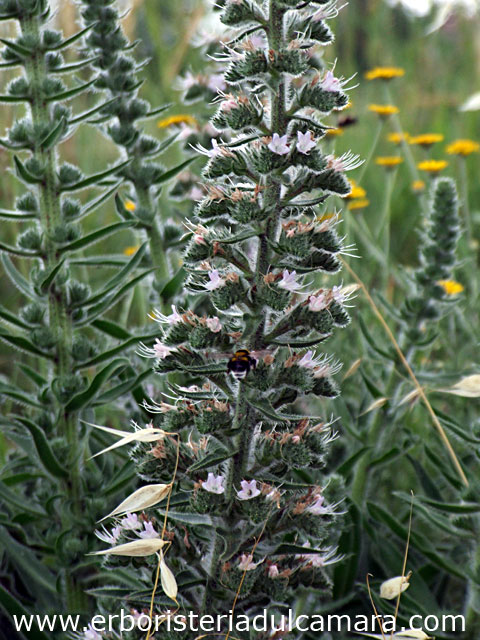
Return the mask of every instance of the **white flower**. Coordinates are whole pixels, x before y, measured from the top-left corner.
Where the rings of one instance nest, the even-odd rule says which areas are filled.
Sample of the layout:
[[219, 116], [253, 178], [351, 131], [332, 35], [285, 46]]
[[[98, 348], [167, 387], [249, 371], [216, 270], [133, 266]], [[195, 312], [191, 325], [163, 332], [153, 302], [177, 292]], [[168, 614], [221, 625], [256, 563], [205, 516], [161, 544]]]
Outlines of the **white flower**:
[[210, 331], [214, 333], [218, 333], [221, 329], [222, 325], [218, 317], [214, 316], [216, 317], [206, 319], [206, 324]]
[[316, 499], [314, 503], [307, 508], [306, 511], [314, 515], [329, 515], [338, 513], [336, 510], [340, 503], [337, 503], [329, 505], [324, 505], [324, 497], [320, 495]]
[[155, 356], [159, 359], [163, 359], [170, 355], [175, 349], [161, 343], [159, 339], [157, 338], [153, 347], [153, 349]]
[[220, 277], [218, 270], [215, 269], [209, 272], [208, 274], [210, 282], [205, 284], [205, 288], [210, 291], [223, 287], [225, 284], [225, 280]]
[[223, 74], [213, 74], [208, 77], [207, 86], [211, 91], [215, 92], [224, 91], [226, 87]]
[[327, 163], [327, 167], [335, 171], [340, 172], [344, 172], [353, 170], [361, 166], [364, 162], [364, 160], [361, 160], [359, 156], [354, 154], [350, 150], [338, 158], [333, 155], [329, 155], [326, 159]]
[[102, 640], [102, 636], [97, 632], [94, 630], [91, 624], [89, 624], [87, 629], [84, 633], [83, 636], [84, 640]]
[[311, 356], [313, 356], [313, 352], [312, 350], [308, 350], [304, 355], [298, 362], [298, 366], [308, 368], [314, 368], [318, 364], [316, 360]]
[[254, 49], [260, 49], [265, 47], [265, 39], [263, 35], [257, 33], [252, 35], [249, 39]]
[[197, 186], [193, 186], [189, 193], [188, 194], [188, 198], [193, 201], [198, 201], [202, 199], [204, 194], [201, 188]]
[[302, 289], [304, 285], [299, 284], [296, 280], [296, 271], [289, 272], [288, 270], [284, 270], [282, 275], [282, 279], [278, 283], [278, 287], [283, 289], [294, 293], [298, 292]]
[[238, 569], [242, 571], [249, 571], [255, 569], [262, 561], [255, 563], [253, 561], [253, 554], [242, 554], [239, 561]]
[[208, 473], [207, 481], [202, 481], [202, 488], [211, 493], [217, 494], [219, 495], [224, 493], [225, 489], [223, 485], [224, 481], [224, 476], [222, 475], [215, 476], [213, 473]]
[[[337, 549], [334, 547], [329, 547], [321, 551], [323, 553], [314, 553], [306, 554], [301, 556], [301, 560], [306, 561], [310, 565], [314, 567], [324, 567], [341, 561], [344, 557], [343, 555], [336, 556]], [[306, 548], [310, 548], [310, 544], [307, 542], [302, 545]]]
[[341, 79], [335, 77], [333, 72], [329, 70], [326, 73], [321, 83], [321, 87], [324, 91], [331, 92], [338, 92], [342, 90], [342, 83]]
[[341, 286], [334, 286], [332, 289], [330, 294], [333, 300], [339, 304], [341, 304], [345, 301], [346, 297], [344, 293], [343, 292], [343, 287]]
[[97, 538], [106, 543], [112, 546], [114, 546], [118, 540], [121, 534], [122, 530], [120, 526], [115, 527], [109, 532], [103, 525], [103, 531], [95, 530], [95, 534]]
[[347, 5], [345, 4], [337, 8], [337, 4], [336, 0], [333, 0], [325, 5], [312, 16], [312, 20], [316, 22], [322, 20], [326, 20], [336, 18], [341, 10]]
[[268, 571], [268, 576], [273, 579], [274, 578], [276, 578], [279, 574], [278, 566], [275, 564], [273, 564], [269, 566]]
[[314, 312], [318, 312], [323, 310], [327, 308], [328, 304], [327, 303], [326, 297], [322, 292], [317, 296], [313, 295], [309, 297], [309, 303], [308, 307], [310, 311]]
[[138, 536], [143, 539], [148, 539], [159, 538], [160, 534], [155, 530], [152, 523], [150, 522], [144, 522], [144, 531], [137, 533]]
[[176, 307], [173, 304], [171, 308], [172, 312], [169, 316], [165, 315], [160, 311], [158, 309], [154, 309], [152, 314], [149, 314], [149, 318], [159, 323], [171, 325], [174, 325], [182, 321], [182, 316], [177, 311]]
[[142, 528], [142, 524], [139, 520], [137, 514], [130, 514], [132, 513], [126, 515], [120, 522], [120, 526], [125, 530], [137, 530]]
[[308, 154], [310, 150], [312, 150], [316, 145], [315, 141], [312, 138], [312, 133], [308, 130], [305, 134], [298, 130], [297, 134], [297, 138], [298, 138], [296, 147], [299, 152], [303, 154]]
[[248, 500], [256, 497], [262, 493], [257, 487], [256, 480], [247, 481], [242, 479], [241, 484], [242, 490], [237, 492], [237, 497], [241, 500]]
[[223, 147], [219, 146], [217, 141], [215, 138], [211, 138], [211, 145], [212, 145], [210, 149], [206, 149], [206, 148], [199, 144], [194, 147], [193, 148], [197, 151], [203, 155], [207, 156], [209, 158], [214, 158], [221, 154]]
[[272, 141], [268, 144], [268, 148], [274, 153], [278, 155], [285, 155], [289, 153], [290, 149], [287, 143], [289, 137], [286, 135], [280, 137], [278, 133], [273, 133]]

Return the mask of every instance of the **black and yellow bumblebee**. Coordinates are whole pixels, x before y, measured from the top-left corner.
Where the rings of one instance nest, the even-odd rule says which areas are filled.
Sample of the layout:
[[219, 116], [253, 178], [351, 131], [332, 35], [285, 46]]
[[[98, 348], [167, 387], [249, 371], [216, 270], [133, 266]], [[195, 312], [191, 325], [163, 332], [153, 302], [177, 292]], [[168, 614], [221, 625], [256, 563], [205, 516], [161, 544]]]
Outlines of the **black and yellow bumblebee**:
[[247, 349], [239, 349], [230, 358], [227, 364], [227, 370], [238, 380], [243, 380], [250, 371], [256, 368], [257, 361]]

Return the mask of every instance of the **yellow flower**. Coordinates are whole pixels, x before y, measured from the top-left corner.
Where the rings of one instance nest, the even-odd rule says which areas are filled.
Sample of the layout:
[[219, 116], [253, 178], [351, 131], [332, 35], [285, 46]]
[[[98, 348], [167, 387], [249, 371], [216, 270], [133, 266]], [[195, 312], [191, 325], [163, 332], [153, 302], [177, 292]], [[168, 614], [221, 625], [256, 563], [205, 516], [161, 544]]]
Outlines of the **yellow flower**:
[[409, 143], [413, 145], [417, 145], [425, 147], [429, 147], [436, 143], [441, 142], [444, 140], [443, 134], [427, 133], [428, 134], [417, 135], [419, 136], [410, 137]]
[[157, 126], [160, 128], [166, 128], [174, 125], [185, 124], [193, 126], [197, 126], [197, 120], [193, 116], [186, 114], [180, 114], [165, 118], [157, 122]]
[[399, 108], [393, 105], [386, 105], [370, 104], [368, 108], [370, 112], [376, 113], [379, 117], [383, 118], [387, 118], [392, 115], [399, 113]]
[[464, 286], [460, 283], [456, 281], [452, 280], [440, 280], [435, 283], [442, 287], [447, 295], [452, 296], [456, 295], [464, 291]]
[[401, 68], [397, 67], [376, 67], [364, 73], [367, 80], [374, 80], [378, 79], [385, 80], [390, 80], [397, 77], [401, 77], [405, 74], [405, 70]]
[[419, 163], [417, 166], [419, 170], [434, 173], [440, 172], [448, 166], [448, 162], [444, 160], [427, 160]]
[[135, 254], [139, 248], [138, 244], [134, 246], [129, 246], [127, 247], [123, 250], [123, 254], [128, 257], [129, 257]]
[[412, 190], [415, 192], [421, 192], [425, 189], [426, 185], [424, 181], [422, 180], [417, 180], [412, 183]]
[[342, 128], [332, 128], [330, 129], [326, 129], [325, 132], [325, 136], [332, 137], [340, 136], [343, 135], [344, 131]]
[[403, 158], [399, 156], [388, 156], [384, 157], [376, 157], [375, 162], [378, 166], [382, 166], [386, 168], [393, 168], [397, 166], [403, 162]]
[[362, 199], [366, 197], [366, 190], [363, 188], [357, 185], [357, 183], [353, 179], [349, 181], [351, 186], [351, 192], [346, 197], [349, 199]]
[[448, 154], [452, 155], [467, 156], [473, 153], [478, 152], [480, 148], [480, 144], [472, 140], [466, 139], [458, 139], [453, 142], [447, 146], [446, 151]]
[[322, 223], [320, 222], [325, 222], [332, 219], [336, 218], [339, 215], [335, 213], [326, 213], [322, 215], [317, 217], [316, 220], [317, 222]]
[[409, 137], [408, 133], [393, 132], [389, 134], [388, 133], [387, 140], [390, 142], [396, 144], [400, 144], [404, 141], [407, 142], [409, 141]]
[[365, 208], [369, 206], [370, 202], [369, 200], [365, 198], [366, 199], [356, 199], [349, 203], [347, 208], [351, 211]]
[[136, 210], [136, 204], [131, 200], [127, 199], [125, 202], [125, 208], [128, 210], [126, 211], [132, 212]]

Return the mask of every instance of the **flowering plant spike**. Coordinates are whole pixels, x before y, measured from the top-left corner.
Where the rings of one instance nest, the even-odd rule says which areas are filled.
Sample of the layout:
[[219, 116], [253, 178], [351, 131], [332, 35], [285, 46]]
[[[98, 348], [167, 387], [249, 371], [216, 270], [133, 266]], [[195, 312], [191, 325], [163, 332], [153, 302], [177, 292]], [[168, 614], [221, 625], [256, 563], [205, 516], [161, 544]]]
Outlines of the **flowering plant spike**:
[[[332, 420], [328, 418], [328, 400], [340, 393], [332, 376], [340, 366], [333, 356], [317, 349], [336, 330], [350, 322], [343, 287], [326, 285], [329, 276], [338, 272], [343, 245], [335, 229], [338, 219], [317, 208], [332, 194], [346, 196], [351, 188], [344, 171], [359, 165], [351, 152], [339, 158], [321, 152], [326, 126], [320, 118], [347, 105], [346, 81], [325, 68], [316, 51], [333, 40], [327, 21], [337, 15], [335, 3], [274, 0], [263, 2], [229, 0], [221, 12], [221, 21], [238, 31], [223, 55], [227, 90], [220, 95], [213, 125], [224, 132], [209, 150], [198, 148], [209, 157], [204, 172], [207, 195], [197, 206], [194, 220], [188, 223], [190, 239], [184, 255], [187, 289], [200, 297], [194, 311], [173, 308], [171, 314], [156, 313], [161, 333], [153, 346], [143, 345], [141, 353], [155, 359], [155, 370], [163, 377], [171, 373], [185, 377], [183, 386], [170, 381], [169, 401], [149, 404], [156, 425], [166, 433], [156, 446], [137, 443], [131, 454], [144, 483], [174, 483], [166, 533], [172, 547], [164, 554], [178, 583], [179, 606], [200, 613], [227, 613], [238, 590], [237, 613], [250, 614], [265, 607], [280, 615], [299, 588], [315, 588], [317, 597], [328, 594], [331, 583], [327, 566], [339, 560], [335, 545], [339, 532], [337, 517], [343, 497], [339, 478], [323, 475], [330, 443], [337, 437]], [[115, 541], [125, 543], [133, 532], [120, 524], [115, 530]], [[144, 515], [144, 527], [155, 530], [155, 517]], [[163, 596], [154, 602], [174, 604]], [[179, 451], [175, 440], [171, 433], [180, 435]], [[163, 509], [146, 512], [165, 516]]]

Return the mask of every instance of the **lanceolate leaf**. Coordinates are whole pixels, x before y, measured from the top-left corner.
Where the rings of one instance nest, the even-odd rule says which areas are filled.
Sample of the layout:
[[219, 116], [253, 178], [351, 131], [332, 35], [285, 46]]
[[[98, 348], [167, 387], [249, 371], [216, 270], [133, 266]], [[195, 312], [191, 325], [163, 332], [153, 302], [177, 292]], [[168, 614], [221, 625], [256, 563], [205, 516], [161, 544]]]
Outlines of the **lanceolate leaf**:
[[[12, 595], [0, 584], [0, 605], [8, 616], [16, 616], [17, 620], [23, 619], [28, 619], [30, 614], [19, 601], [19, 600]], [[50, 640], [46, 634], [36, 628], [33, 624], [31, 629], [28, 633], [28, 638], [31, 640]], [[27, 637], [22, 634], [22, 638]]]
[[16, 420], [29, 430], [34, 441], [39, 458], [47, 471], [56, 477], [64, 479], [68, 477], [68, 471], [62, 467], [51, 448], [43, 430], [34, 422], [24, 417], [17, 417]]
[[87, 390], [73, 397], [68, 403], [65, 408], [65, 411], [70, 412], [77, 411], [91, 403], [105, 382], [121, 369], [128, 365], [129, 361], [123, 358], [119, 358], [114, 360], [95, 376]]
[[0, 306], [0, 318], [7, 322], [16, 326], [22, 329], [28, 330], [31, 328], [26, 324], [16, 315], [7, 310]]
[[97, 185], [101, 184], [102, 180], [106, 178], [111, 175], [118, 173], [121, 169], [130, 164], [131, 160], [129, 159], [107, 170], [90, 176], [70, 185], [62, 185], [62, 191], [68, 191], [68, 192], [80, 190], [90, 186]]
[[197, 157], [192, 157], [173, 168], [169, 170], [164, 173], [157, 179], [156, 184], [161, 184], [166, 182], [173, 178], [177, 175], [184, 169], [193, 162], [199, 158]]
[[117, 222], [97, 230], [81, 238], [59, 248], [59, 253], [63, 253], [69, 251], [75, 251], [96, 243], [107, 236], [112, 234], [119, 230], [129, 227], [133, 223], [127, 222]]
[[57, 102], [67, 100], [72, 98], [79, 94], [84, 93], [87, 89], [93, 85], [95, 81], [93, 80], [73, 88], [54, 95], [50, 95], [45, 98], [47, 102]]
[[7, 274], [14, 285], [28, 298], [33, 301], [39, 301], [40, 299], [33, 290], [30, 284], [18, 270], [8, 256], [2, 255], [0, 259]]
[[20, 212], [14, 211], [0, 210], [0, 219], [12, 220], [17, 221], [21, 221], [33, 219], [37, 218], [37, 214], [33, 213]]
[[91, 367], [97, 365], [110, 359], [114, 356], [130, 347], [140, 344], [138, 343], [152, 338], [152, 334], [145, 334], [147, 335], [133, 336], [121, 343], [87, 361], [78, 365], [78, 369], [90, 368]]
[[8, 334], [0, 331], [0, 340], [2, 340], [14, 347], [22, 351], [50, 360], [54, 357], [52, 354], [44, 352], [39, 349], [32, 343], [27, 339], [21, 336], [17, 336]]

